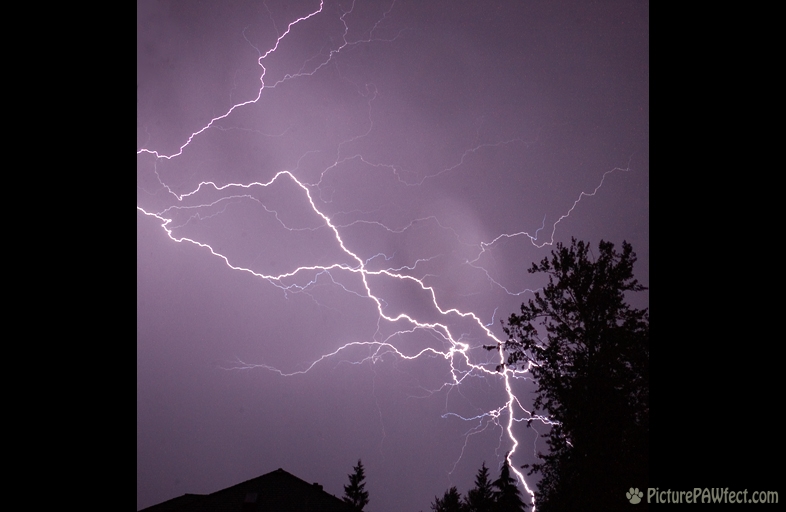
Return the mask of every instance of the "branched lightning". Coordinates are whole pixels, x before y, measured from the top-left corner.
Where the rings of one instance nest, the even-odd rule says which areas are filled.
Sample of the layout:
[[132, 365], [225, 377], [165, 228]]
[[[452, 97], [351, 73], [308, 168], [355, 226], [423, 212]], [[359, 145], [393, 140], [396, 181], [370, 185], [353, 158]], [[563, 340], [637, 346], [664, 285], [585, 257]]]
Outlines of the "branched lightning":
[[[457, 389], [468, 378], [501, 379], [506, 393], [499, 406], [473, 416], [447, 411], [442, 416], [456, 418], [471, 424], [456, 463], [460, 460], [471, 437], [492, 428], [500, 428], [500, 447], [505, 441], [511, 467], [534, 504], [534, 492], [512, 460], [520, 442], [514, 434], [514, 424], [524, 421], [553, 425], [549, 418], [539, 415], [521, 403], [511, 386], [516, 379], [528, 379], [529, 369], [507, 367], [501, 339], [491, 331], [496, 308], [489, 323], [474, 312], [444, 305], [428, 271], [418, 269], [439, 255], [430, 255], [404, 265], [388, 266], [395, 256], [379, 252], [369, 255], [350, 245], [342, 235], [348, 228], [363, 224], [394, 234], [404, 233], [416, 226], [431, 223], [439, 230], [451, 232], [460, 245], [476, 250], [475, 256], [464, 261], [465, 265], [483, 273], [491, 285], [512, 296], [518, 296], [533, 290], [511, 290], [494, 278], [480, 262], [482, 256], [503, 239], [527, 237], [533, 246], [539, 248], [552, 245], [558, 224], [570, 216], [583, 198], [594, 196], [601, 188], [608, 174], [629, 169], [617, 168], [604, 172], [597, 186], [591, 192], [581, 192], [567, 211], [551, 224], [548, 237], [541, 240], [540, 232], [546, 230], [546, 216], [534, 234], [523, 231], [499, 234], [489, 240], [478, 243], [462, 239], [462, 235], [433, 215], [415, 217], [403, 225], [389, 226], [377, 220], [337, 220], [351, 212], [326, 213], [324, 206], [332, 201], [323, 191], [324, 179], [329, 172], [338, 172], [341, 165], [355, 158], [370, 168], [388, 170], [406, 187], [418, 187], [428, 180], [460, 168], [470, 156], [480, 151], [490, 151], [515, 143], [528, 144], [521, 139], [478, 144], [468, 148], [451, 164], [415, 179], [404, 179], [401, 167], [367, 158], [359, 152], [349, 155], [343, 155], [341, 148], [373, 131], [372, 108], [377, 92], [373, 84], [359, 89], [368, 100], [369, 124], [364, 132], [340, 143], [336, 149], [335, 162], [323, 169], [314, 183], [298, 176], [297, 169], [280, 171], [267, 181], [224, 183], [203, 180], [189, 190], [181, 190], [161, 177], [156, 166], [157, 161], [174, 159], [184, 154], [199, 137], [212, 128], [228, 129], [217, 124], [242, 108], [257, 103], [266, 91], [302, 77], [311, 76], [330, 65], [345, 48], [375, 41], [391, 42], [396, 39], [376, 39], [374, 33], [394, 7], [394, 3], [368, 32], [366, 38], [350, 41], [347, 17], [356, 5], [340, 15], [344, 30], [341, 41], [326, 54], [313, 56], [297, 70], [270, 84], [265, 83], [266, 59], [276, 51], [293, 31], [306, 29], [308, 21], [325, 12], [323, 0], [317, 9], [289, 23], [270, 48], [262, 52], [242, 35], [259, 52], [260, 84], [256, 97], [237, 103], [190, 135], [177, 151], [168, 155], [145, 147], [136, 152], [141, 162], [152, 161], [152, 171], [161, 187], [175, 202], [163, 209], [137, 208], [144, 215], [156, 218], [171, 241], [195, 245], [221, 259], [231, 269], [265, 281], [286, 293], [307, 293], [321, 279], [326, 278], [345, 293], [352, 294], [374, 305], [378, 316], [376, 333], [368, 340], [348, 342], [314, 359], [301, 371], [285, 371], [269, 365], [238, 360], [228, 370], [264, 369], [288, 378], [307, 373], [317, 366], [360, 347], [368, 351], [365, 357], [342, 360], [351, 364], [374, 363], [387, 355], [408, 361], [428, 357], [443, 359], [449, 367], [450, 379], [437, 389], [426, 390], [431, 394], [444, 390]], [[327, 263], [316, 262], [277, 272], [267, 272], [233, 261], [232, 257], [195, 236], [179, 233], [190, 226], [221, 215], [247, 201], [257, 203], [285, 231], [327, 231], [341, 257]], [[376, 281], [396, 281], [413, 285], [426, 295], [440, 321], [427, 321], [410, 312], [391, 312], [388, 301], [376, 285]], [[293, 186], [310, 218], [309, 225], [293, 225], [273, 207], [268, 206], [260, 193], [286, 184]], [[489, 341], [485, 344], [497, 347], [493, 360], [473, 361], [470, 354], [471, 345], [454, 326], [459, 320], [473, 324]], [[440, 340], [444, 349], [430, 347], [407, 351], [397, 346], [396, 339], [416, 332], [426, 332]], [[395, 326], [391, 334], [382, 325]]]

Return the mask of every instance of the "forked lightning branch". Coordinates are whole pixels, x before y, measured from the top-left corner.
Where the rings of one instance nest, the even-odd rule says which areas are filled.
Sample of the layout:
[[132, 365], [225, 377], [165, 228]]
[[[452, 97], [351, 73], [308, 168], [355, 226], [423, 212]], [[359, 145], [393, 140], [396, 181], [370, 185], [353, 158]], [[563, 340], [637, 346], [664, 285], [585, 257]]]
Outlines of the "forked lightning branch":
[[[493, 334], [488, 323], [476, 312], [443, 305], [439, 290], [424, 278], [411, 276], [410, 267], [374, 269], [369, 266], [370, 259], [361, 257], [362, 251], [344, 240], [342, 225], [321, 209], [317, 193], [318, 183], [310, 183], [298, 175], [297, 170], [279, 170], [272, 179], [263, 182], [225, 183], [202, 181], [190, 190], [181, 190], [164, 179], [154, 170], [158, 183], [173, 200], [171, 205], [158, 210], [137, 206], [140, 212], [158, 219], [171, 241], [186, 242], [219, 258], [232, 270], [245, 273], [291, 293], [302, 292], [308, 285], [292, 284], [297, 277], [322, 273], [332, 276], [345, 275], [357, 277], [363, 285], [357, 290], [343, 289], [373, 303], [379, 324], [399, 325], [403, 323], [406, 327], [378, 339], [347, 343], [324, 354], [316, 354], [305, 371], [324, 361], [359, 346], [371, 348], [374, 354], [363, 360], [371, 360], [383, 353], [405, 360], [427, 357], [443, 358], [448, 366], [451, 377], [441, 388], [458, 387], [469, 377], [501, 379], [505, 391], [497, 406], [474, 418], [452, 415], [467, 421], [477, 421], [480, 417], [501, 429], [507, 439], [505, 451], [512, 468], [527, 493], [534, 501], [534, 494], [523, 475], [511, 461], [520, 443], [513, 429], [518, 422], [537, 421], [544, 425], [552, 424], [549, 419], [532, 413], [531, 409], [515, 394], [513, 382], [527, 377], [527, 368], [506, 367], [500, 339]], [[342, 257], [340, 261], [302, 265], [279, 273], [261, 271], [236, 263], [230, 255], [193, 235], [179, 235], [176, 230], [194, 219], [202, 219], [224, 213], [217, 205], [221, 202], [251, 198], [250, 191], [267, 189], [288, 179], [302, 199], [301, 203], [331, 236]], [[289, 23], [270, 48], [259, 56], [260, 86], [255, 98], [235, 104], [190, 135], [174, 154], [165, 155], [155, 149], [143, 148], [136, 153], [143, 165], [163, 159], [170, 160], [181, 156], [220, 120], [226, 119], [237, 111], [258, 102], [267, 90], [327, 68], [344, 48], [373, 41], [373, 28], [368, 38], [356, 41], [347, 39], [349, 28], [346, 18], [351, 9], [339, 17], [345, 28], [344, 37], [312, 70], [287, 74], [275, 84], [265, 84], [266, 59], [275, 53], [293, 31], [306, 30], [308, 22], [324, 13], [321, 1], [318, 9]], [[385, 309], [387, 302], [384, 290], [374, 284], [380, 280], [405, 282], [416, 286], [430, 298], [430, 307], [442, 321], [424, 321], [415, 310], [391, 315]], [[597, 194], [609, 173], [629, 170], [617, 167], [602, 174], [594, 189], [580, 193], [569, 208], [550, 226], [550, 235], [544, 240], [525, 231], [501, 233], [477, 245], [475, 258], [466, 262], [471, 268], [482, 268], [476, 261], [496, 244], [512, 238], [525, 237], [537, 248], [552, 245], [558, 224], [571, 214], [582, 199]], [[493, 361], [473, 361], [467, 344], [452, 322], [458, 320], [472, 323], [489, 340], [486, 344], [500, 347]], [[409, 351], [397, 346], [397, 338], [416, 331], [426, 331], [446, 342], [447, 350], [431, 348]], [[675, 496], [687, 503], [688, 494], [649, 489], [647, 502], [666, 503]], [[231, 369], [262, 368], [286, 376], [293, 376], [301, 372], [287, 372], [264, 364], [242, 363]], [[723, 492], [723, 499], [730, 503], [739, 500], [739, 493]], [[464, 161], [462, 155], [453, 166], [436, 172], [435, 176], [459, 166]], [[402, 231], [377, 222], [390, 233]], [[464, 155], [478, 148], [474, 146], [465, 148]], [[755, 493], [748, 497], [744, 491], [741, 499], [754, 499]], [[696, 497], [703, 500], [706, 490]], [[515, 294], [493, 281], [509, 294]], [[276, 214], [275, 210], [265, 207], [266, 211]], [[286, 230], [290, 228], [279, 220]]]

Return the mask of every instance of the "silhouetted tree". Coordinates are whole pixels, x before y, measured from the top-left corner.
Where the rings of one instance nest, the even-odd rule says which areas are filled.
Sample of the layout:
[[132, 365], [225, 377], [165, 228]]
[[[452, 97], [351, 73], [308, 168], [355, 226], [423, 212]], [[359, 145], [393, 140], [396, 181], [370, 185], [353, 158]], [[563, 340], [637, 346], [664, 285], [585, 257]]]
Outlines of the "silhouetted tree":
[[494, 494], [495, 501], [494, 512], [517, 512], [524, 511], [526, 507], [517, 484], [517, 479], [511, 476], [510, 471], [510, 466], [506, 455], [499, 477], [492, 485], [497, 489]]
[[625, 301], [625, 293], [646, 290], [632, 276], [636, 257], [630, 244], [623, 242], [621, 254], [615, 251], [612, 243], [600, 241], [597, 258], [591, 253], [589, 244], [573, 239], [569, 248], [559, 244], [549, 257], [530, 267], [529, 273], [547, 273], [548, 284], [521, 308], [521, 315], [512, 314], [503, 329], [509, 338], [502, 344], [509, 366], [529, 367], [537, 386], [534, 409], [544, 411], [555, 422], [547, 437], [549, 454], [540, 454], [542, 462], [532, 466], [530, 473], [541, 473], [536, 500], [537, 512], [630, 509], [623, 492], [631, 487], [648, 488], [649, 348], [649, 311], [633, 309]]
[[467, 512], [492, 512], [494, 509], [494, 491], [491, 483], [489, 479], [489, 473], [484, 461], [477, 474], [475, 481], [475, 487], [468, 491], [465, 502]]
[[465, 512], [465, 508], [462, 502], [460, 494], [455, 486], [454, 486], [447, 490], [442, 499], [435, 496], [435, 501], [431, 505], [431, 510], [435, 512]]
[[357, 512], [362, 511], [365, 505], [369, 503], [369, 493], [364, 490], [365, 484], [364, 482], [365, 478], [364, 469], [360, 458], [357, 464], [354, 468], [354, 473], [349, 475], [349, 485], [344, 486], [345, 493], [343, 500], [354, 507]]

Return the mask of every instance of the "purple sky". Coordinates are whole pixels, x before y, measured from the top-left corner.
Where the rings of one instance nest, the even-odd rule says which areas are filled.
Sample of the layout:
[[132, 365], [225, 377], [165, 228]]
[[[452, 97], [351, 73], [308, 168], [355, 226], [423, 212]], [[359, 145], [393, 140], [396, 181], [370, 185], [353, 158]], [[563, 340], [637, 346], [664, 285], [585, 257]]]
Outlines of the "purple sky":
[[[525, 375], [493, 374], [500, 355], [480, 348], [504, 336], [499, 321], [517, 310], [544, 281], [525, 271], [550, 253], [553, 242], [631, 242], [639, 258], [634, 274], [649, 286], [649, 57], [648, 3], [617, 1], [138, 1], [137, 86], [137, 508], [143, 508], [186, 493], [209, 493], [282, 467], [341, 496], [357, 459], [364, 464], [373, 512], [419, 511], [454, 484], [463, 495], [484, 460], [496, 476], [503, 456], [516, 443], [506, 430], [511, 412], [516, 420], [529, 419], [532, 387]], [[519, 442], [512, 459], [516, 468], [547, 447], [536, 437], [548, 427], [513, 421], [512, 436]], [[634, 306], [648, 307], [648, 293], [637, 294]], [[519, 402], [511, 410], [506, 380]]]

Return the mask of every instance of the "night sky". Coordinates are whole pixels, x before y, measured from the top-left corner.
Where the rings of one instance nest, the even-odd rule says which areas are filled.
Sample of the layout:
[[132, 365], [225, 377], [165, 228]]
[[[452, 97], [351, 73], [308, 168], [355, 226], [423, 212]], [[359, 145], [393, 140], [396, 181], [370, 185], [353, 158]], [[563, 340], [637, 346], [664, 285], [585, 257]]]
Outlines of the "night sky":
[[[526, 374], [494, 373], [500, 354], [481, 348], [504, 338], [500, 324], [546, 282], [525, 270], [548, 255], [556, 242], [630, 242], [639, 258], [633, 273], [649, 287], [649, 3], [616, 1], [301, 1], [143, 1], [137, 3], [137, 503], [140, 509], [186, 493], [209, 493], [280, 468], [340, 496], [357, 459], [363, 459], [372, 512], [428, 510], [433, 499], [454, 484], [464, 495], [484, 460], [494, 476], [509, 449], [514, 467], [533, 462], [549, 427], [539, 420], [526, 427], [534, 389]], [[649, 306], [648, 291], [631, 298], [635, 307]], [[512, 407], [506, 384], [515, 396]]]

